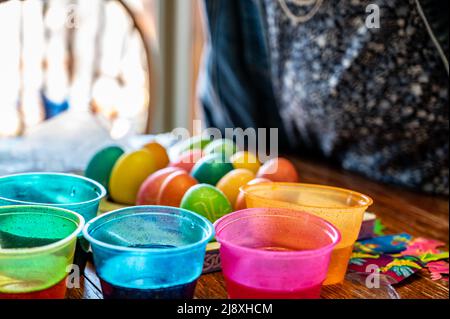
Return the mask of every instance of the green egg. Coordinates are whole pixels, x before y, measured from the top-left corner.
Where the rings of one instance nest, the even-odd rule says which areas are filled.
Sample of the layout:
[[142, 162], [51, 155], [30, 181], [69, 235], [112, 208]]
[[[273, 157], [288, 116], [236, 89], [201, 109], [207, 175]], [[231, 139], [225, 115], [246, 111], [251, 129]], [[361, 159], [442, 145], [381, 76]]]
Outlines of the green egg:
[[223, 176], [229, 172], [234, 169], [233, 165], [229, 162], [223, 160], [222, 154], [211, 154], [202, 158], [196, 163], [192, 169], [191, 174], [200, 183], [204, 183], [209, 184], [214, 186]]
[[201, 215], [213, 222], [232, 211], [232, 206], [227, 198], [220, 190], [213, 186], [206, 184], [199, 184], [190, 188], [185, 194], [182, 199], [180, 207], [192, 211]]
[[208, 155], [209, 154], [223, 154], [225, 159], [227, 159], [232, 156], [232, 155], [238, 151], [238, 147], [237, 146], [232, 140], [228, 139], [219, 139], [213, 141], [206, 146], [204, 150], [204, 154]]
[[211, 141], [211, 139], [210, 138], [199, 135], [197, 135], [185, 140], [179, 142], [173, 146], [177, 151], [178, 154], [180, 154], [190, 150], [200, 149], [204, 149]]
[[109, 181], [112, 169], [119, 158], [124, 154], [124, 150], [118, 146], [109, 146], [98, 151], [90, 160], [86, 168], [85, 172], [85, 176], [98, 182], [108, 189]]

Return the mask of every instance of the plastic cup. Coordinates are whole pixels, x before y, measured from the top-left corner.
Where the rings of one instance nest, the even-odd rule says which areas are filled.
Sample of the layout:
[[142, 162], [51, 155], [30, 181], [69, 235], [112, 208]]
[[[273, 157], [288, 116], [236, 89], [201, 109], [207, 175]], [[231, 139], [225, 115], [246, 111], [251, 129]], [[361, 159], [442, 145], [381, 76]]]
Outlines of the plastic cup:
[[354, 244], [358, 236], [362, 223], [364, 212], [373, 202], [371, 198], [360, 193], [340, 188], [309, 184], [287, 183], [260, 183], [262, 184], [244, 186], [242, 189], [245, 195], [247, 207], [266, 207], [285, 208], [308, 212], [318, 216], [330, 222], [338, 229], [341, 234], [342, 238], [340, 242], [335, 248], [332, 254], [328, 274], [324, 285], [338, 284], [343, 282]]
[[216, 231], [216, 239], [221, 244], [220, 249], [221, 263], [229, 297], [233, 299], [315, 299], [320, 298], [320, 292], [322, 284], [326, 277], [332, 250], [340, 239], [340, 235], [337, 229], [329, 223], [322, 219], [310, 214], [292, 210], [277, 208], [254, 208], [243, 210], [224, 216], [214, 224]]
[[[90, 179], [81, 176], [58, 173], [25, 173], [0, 177], [0, 206], [11, 205], [42, 205], [67, 209], [78, 213], [83, 216], [86, 221], [96, 217], [100, 201], [106, 194], [105, 188], [100, 184]], [[77, 244], [74, 262], [80, 269], [83, 273], [88, 256], [89, 245], [80, 234]]]
[[87, 223], [83, 231], [84, 236], [91, 244], [97, 273], [100, 279], [104, 298], [109, 299], [186, 299], [193, 298], [196, 282], [202, 271], [205, 252], [207, 244], [214, 234], [213, 226], [207, 219], [190, 211], [174, 207], [154, 206], [137, 206], [117, 210], [100, 216]]
[[22, 205], [0, 207], [0, 299], [60, 299], [65, 297], [67, 273], [71, 270], [75, 249], [77, 236], [84, 226], [84, 219], [81, 215], [65, 209], [42, 206], [26, 206]]

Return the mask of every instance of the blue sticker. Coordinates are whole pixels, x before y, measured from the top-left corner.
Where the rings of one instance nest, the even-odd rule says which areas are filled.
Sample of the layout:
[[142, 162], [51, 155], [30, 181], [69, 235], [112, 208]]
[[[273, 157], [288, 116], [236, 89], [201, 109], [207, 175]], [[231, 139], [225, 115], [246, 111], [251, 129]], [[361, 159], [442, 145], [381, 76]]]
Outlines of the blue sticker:
[[403, 251], [407, 248], [408, 243], [411, 241], [412, 237], [411, 235], [404, 233], [403, 234], [391, 235], [377, 237], [356, 242], [354, 247], [354, 251], [364, 252], [368, 253], [385, 254], [395, 254], [399, 253]]

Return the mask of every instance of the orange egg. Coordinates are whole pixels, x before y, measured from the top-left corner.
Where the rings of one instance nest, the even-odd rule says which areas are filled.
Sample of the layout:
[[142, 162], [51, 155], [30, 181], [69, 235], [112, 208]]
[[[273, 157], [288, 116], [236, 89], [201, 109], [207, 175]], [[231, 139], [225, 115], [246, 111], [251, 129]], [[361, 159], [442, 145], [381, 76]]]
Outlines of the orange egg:
[[151, 142], [146, 144], [143, 148], [149, 150], [153, 157], [154, 157], [154, 161], [157, 166], [158, 169], [166, 168], [169, 163], [169, 157], [165, 148], [160, 144], [156, 142]]
[[223, 192], [228, 199], [232, 205], [236, 202], [236, 198], [238, 197], [240, 187], [246, 185], [250, 181], [255, 178], [255, 174], [251, 171], [247, 169], [234, 169], [222, 177], [217, 184], [216, 187]]
[[197, 181], [185, 171], [178, 171], [172, 173], [168, 176], [166, 178], [162, 184], [158, 196], [158, 205], [168, 206], [179, 207], [179, 206], [184, 195], [188, 190], [191, 187], [197, 184]]
[[181, 154], [177, 159], [177, 160], [169, 164], [170, 167], [177, 167], [183, 169], [187, 172], [190, 172], [197, 161], [202, 158], [203, 154], [202, 150], [200, 149], [194, 149], [196, 150], [187, 151]]
[[158, 196], [162, 185], [166, 178], [171, 174], [178, 171], [183, 171], [179, 168], [175, 167], [166, 167], [155, 172], [148, 177], [141, 185], [137, 196], [136, 205], [157, 205]]
[[295, 167], [292, 162], [284, 158], [280, 157], [279, 158], [275, 158], [268, 161], [263, 164], [258, 171], [257, 177], [266, 178], [274, 182], [290, 182], [295, 183], [299, 181], [298, 173]]
[[[245, 200], [245, 196], [243, 192], [239, 192], [238, 196], [237, 197], [235, 205], [235, 211], [245, 209], [247, 208]], [[272, 182], [268, 179], [264, 178], [255, 178], [248, 182], [247, 185], [252, 185], [260, 183], [268, 182]]]

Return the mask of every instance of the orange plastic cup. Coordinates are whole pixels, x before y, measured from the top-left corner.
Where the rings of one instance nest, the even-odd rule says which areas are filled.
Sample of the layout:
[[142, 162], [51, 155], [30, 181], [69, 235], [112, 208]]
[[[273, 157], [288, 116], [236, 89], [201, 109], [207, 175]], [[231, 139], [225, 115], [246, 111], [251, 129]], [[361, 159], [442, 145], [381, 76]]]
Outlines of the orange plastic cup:
[[335, 247], [333, 251], [327, 276], [324, 285], [338, 284], [343, 282], [354, 244], [358, 236], [362, 223], [364, 212], [373, 202], [371, 198], [363, 194], [349, 190], [340, 188], [310, 184], [288, 183], [262, 183], [254, 185], [247, 185], [241, 188], [245, 195], [246, 204], [248, 208], [256, 208], [261, 207], [272, 208], [287, 208], [311, 213], [320, 217], [332, 223], [340, 232], [342, 237], [340, 243]]

